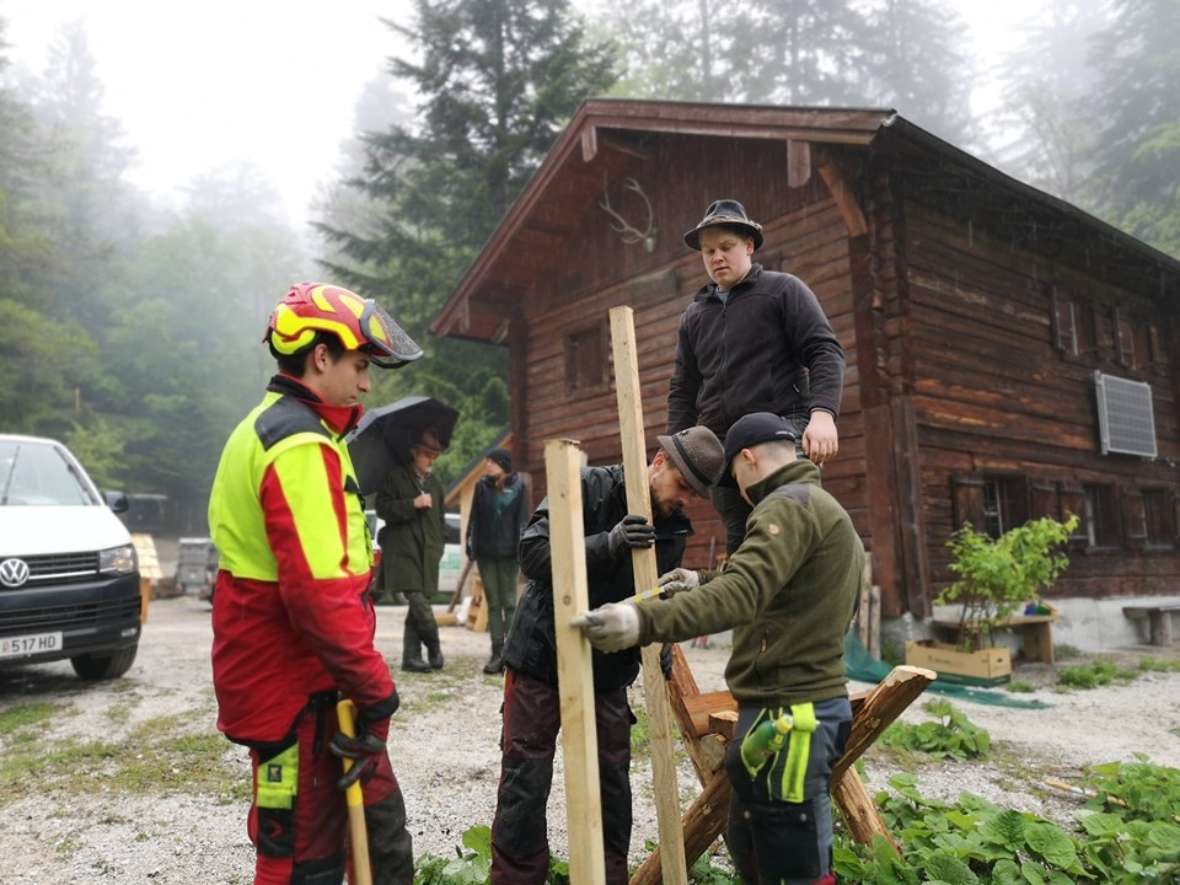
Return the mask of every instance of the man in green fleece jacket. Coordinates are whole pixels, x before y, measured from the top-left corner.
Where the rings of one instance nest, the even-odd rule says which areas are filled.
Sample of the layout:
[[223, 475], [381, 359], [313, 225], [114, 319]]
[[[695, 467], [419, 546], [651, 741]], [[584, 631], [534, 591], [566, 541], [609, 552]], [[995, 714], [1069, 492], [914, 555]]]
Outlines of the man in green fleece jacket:
[[674, 642], [733, 628], [733, 650], [726, 669], [726, 681], [739, 706], [738, 734], [744, 737], [766, 720], [791, 715], [793, 727], [781, 749], [753, 762], [743, 759], [740, 740], [732, 741], [725, 762], [733, 787], [727, 838], [737, 868], [746, 882], [805, 883], [836, 881], [831, 873], [832, 819], [829, 783], [831, 766], [842, 752], [852, 723], [841, 647], [858, 599], [864, 559], [864, 548], [845, 509], [820, 486], [819, 469], [809, 461], [796, 459], [794, 426], [779, 416], [764, 412], [743, 416], [727, 432], [725, 450], [727, 474], [721, 481], [735, 483], [752, 507], [743, 542], [719, 573], [674, 570], [659, 579], [667, 599], [604, 605], [574, 620], [597, 649], [607, 652], [654, 642]]

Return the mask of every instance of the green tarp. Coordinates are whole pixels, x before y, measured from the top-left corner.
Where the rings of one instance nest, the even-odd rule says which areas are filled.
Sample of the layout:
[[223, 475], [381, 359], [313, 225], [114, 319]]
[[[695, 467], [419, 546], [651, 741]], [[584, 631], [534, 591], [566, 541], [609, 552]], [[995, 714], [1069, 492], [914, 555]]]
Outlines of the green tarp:
[[[926, 690], [962, 700], [981, 704], [1022, 709], [1046, 709], [1053, 706], [1042, 701], [1016, 698], [1003, 691], [971, 687], [937, 678]], [[848, 678], [859, 682], [880, 683], [892, 669], [892, 665], [873, 658], [854, 633], [845, 634], [844, 655]]]

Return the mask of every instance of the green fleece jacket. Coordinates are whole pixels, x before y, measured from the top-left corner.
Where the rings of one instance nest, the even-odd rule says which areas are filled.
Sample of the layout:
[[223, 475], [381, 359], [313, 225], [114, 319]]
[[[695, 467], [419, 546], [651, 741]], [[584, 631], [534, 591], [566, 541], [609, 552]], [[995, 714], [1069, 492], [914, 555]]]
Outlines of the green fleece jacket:
[[747, 490], [755, 506], [747, 522], [745, 540], [719, 573], [702, 573], [702, 586], [664, 601], [654, 600], [640, 604], [641, 643], [678, 641], [733, 628], [733, 650], [724, 675], [731, 692], [739, 702], [773, 706], [830, 699], [848, 694], [842, 654], [843, 639], [854, 613], [863, 572], [864, 548], [847, 513], [833, 497], [821, 488], [818, 467], [802, 459], [784, 467]]

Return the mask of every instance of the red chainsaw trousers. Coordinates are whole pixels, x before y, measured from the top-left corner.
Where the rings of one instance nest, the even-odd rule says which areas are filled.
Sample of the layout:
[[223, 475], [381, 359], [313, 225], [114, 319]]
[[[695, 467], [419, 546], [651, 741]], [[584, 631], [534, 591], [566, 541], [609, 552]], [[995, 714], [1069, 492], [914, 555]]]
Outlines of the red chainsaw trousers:
[[[259, 745], [250, 750], [253, 773], [253, 799], [248, 818], [248, 833], [257, 850], [255, 885], [337, 885], [343, 880], [348, 852], [347, 811], [343, 792], [336, 785], [342, 774], [341, 760], [329, 751], [328, 744], [337, 729], [334, 703], [311, 704], [304, 710], [287, 740], [273, 745]], [[374, 885], [410, 885], [413, 877], [411, 838], [406, 830], [404, 802], [387, 754], [380, 755], [375, 771], [362, 782]], [[278, 799], [268, 786], [282, 783], [285, 766], [294, 795]], [[372, 729], [381, 737], [386, 737], [388, 722]]]

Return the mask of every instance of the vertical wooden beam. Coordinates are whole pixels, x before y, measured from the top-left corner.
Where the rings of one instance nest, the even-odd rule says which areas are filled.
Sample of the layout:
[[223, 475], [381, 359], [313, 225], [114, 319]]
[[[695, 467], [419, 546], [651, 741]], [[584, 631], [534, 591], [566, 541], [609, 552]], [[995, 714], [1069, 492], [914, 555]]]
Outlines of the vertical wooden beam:
[[591, 649], [580, 630], [569, 626], [570, 619], [589, 608], [582, 513], [581, 468], [585, 459], [577, 443], [568, 440], [549, 440], [545, 447], [545, 463], [550, 515], [550, 538], [563, 756], [565, 779], [570, 874], [571, 882], [605, 884], [605, 869]]
[[582, 129], [580, 138], [582, 158], [584, 163], [589, 163], [596, 157], [598, 150], [597, 128], [592, 125], [587, 125]]
[[810, 180], [812, 171], [811, 146], [809, 142], [801, 141], [787, 140], [788, 187], [793, 189], [802, 187]]
[[529, 415], [528, 403], [529, 395], [527, 358], [528, 338], [528, 324], [523, 314], [518, 310], [512, 317], [509, 329], [509, 377], [510, 421], [513, 464], [516, 470], [526, 473], [530, 473], [534, 466], [528, 463]]
[[[671, 715], [657, 647], [650, 645], [642, 648], [643, 676], [649, 726], [650, 749], [659, 832], [659, 844], [664, 883], [687, 884], [687, 868], [671, 729]], [[611, 331], [628, 511], [652, 521], [651, 496], [648, 478], [644, 420], [633, 311], [629, 306], [610, 309]], [[633, 551], [632, 558], [635, 588], [640, 591], [655, 587], [658, 579], [658, 567], [654, 548]]]

